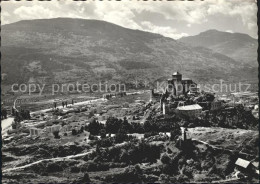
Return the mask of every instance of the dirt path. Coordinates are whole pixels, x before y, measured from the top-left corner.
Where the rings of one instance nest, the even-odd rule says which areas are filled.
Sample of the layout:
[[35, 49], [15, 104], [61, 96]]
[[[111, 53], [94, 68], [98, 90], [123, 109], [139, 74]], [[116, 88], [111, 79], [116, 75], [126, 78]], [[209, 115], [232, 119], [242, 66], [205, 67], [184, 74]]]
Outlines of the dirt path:
[[11, 168], [3, 170], [2, 169], [2, 173], [7, 172], [23, 169], [27, 168], [33, 165], [35, 165], [41, 163], [45, 161], [64, 161], [66, 159], [72, 159], [80, 157], [85, 156], [93, 152], [93, 148], [92, 150], [85, 153], [75, 154], [77, 155], [71, 155], [64, 157], [59, 157], [47, 159], [43, 159], [29, 164], [22, 166]]
[[[80, 102], [74, 103], [74, 105], [69, 105], [70, 107], [74, 107], [78, 105], [85, 105], [98, 102], [101, 101], [106, 101], [106, 99], [100, 98], [97, 99], [84, 101]], [[47, 108], [49, 109], [38, 110], [40, 111], [31, 112], [31, 114], [44, 113], [53, 109], [54, 108]], [[61, 109], [65, 109], [67, 108], [63, 108], [61, 104], [60, 106], [57, 106], [57, 108]]]

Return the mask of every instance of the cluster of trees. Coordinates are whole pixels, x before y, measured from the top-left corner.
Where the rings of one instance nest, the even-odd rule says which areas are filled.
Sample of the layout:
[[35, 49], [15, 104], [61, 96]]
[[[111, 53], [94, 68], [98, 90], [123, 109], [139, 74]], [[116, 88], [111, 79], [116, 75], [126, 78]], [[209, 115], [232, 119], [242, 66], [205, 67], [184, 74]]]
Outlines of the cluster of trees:
[[198, 96], [183, 94], [185, 95], [175, 96], [168, 94], [170, 93], [165, 93], [162, 97], [163, 100], [169, 97], [170, 97], [170, 101], [185, 101], [186, 105], [193, 104], [200, 102], [211, 102], [215, 99], [215, 95], [213, 93], [205, 92], [202, 91], [200, 95]]
[[30, 111], [28, 110], [21, 109], [20, 113], [19, 111], [12, 110], [13, 112], [12, 113], [14, 114], [15, 118], [13, 119], [17, 122], [20, 122], [24, 120], [29, 120], [31, 118], [30, 113]]
[[4, 119], [8, 118], [7, 117], [7, 112], [6, 108], [1, 108], [1, 120]]
[[[186, 182], [194, 181], [194, 179], [197, 181], [207, 181], [224, 179], [227, 175], [234, 171], [234, 163], [237, 157], [232, 155], [221, 155], [228, 159], [224, 164], [222, 160], [217, 160], [215, 157], [217, 153], [215, 152], [213, 155], [213, 151], [209, 148], [202, 153], [200, 149], [193, 145], [191, 145], [188, 150], [182, 150], [175, 154], [169, 153], [171, 154], [165, 152], [161, 155], [161, 159], [162, 165], [159, 166], [160, 172], [160, 180], [161, 180], [167, 183]], [[194, 178], [194, 174], [202, 172], [200, 171], [208, 171], [203, 178]]]
[[[109, 175], [104, 178], [105, 182], [159, 182], [166, 183], [187, 182], [194, 181], [194, 174], [203, 171], [208, 171], [203, 179], [203, 181], [219, 180], [224, 178], [233, 171], [232, 163], [235, 161], [232, 157], [236, 158], [230, 155], [227, 162], [223, 165], [222, 161], [216, 160], [212, 150], [209, 147], [207, 151], [204, 150], [202, 155], [201, 150], [194, 145], [192, 145], [186, 150], [180, 150], [177, 152], [164, 152], [163, 145], [150, 144], [141, 140], [133, 140], [123, 145], [102, 149], [98, 145], [95, 152], [84, 157], [87, 162], [86, 166], [84, 167], [88, 172], [99, 171], [105, 171], [114, 166], [111, 165], [115, 164], [118, 168], [127, 166], [125, 165], [130, 165], [129, 167], [119, 172]], [[138, 164], [143, 163], [155, 163], [159, 158], [162, 164], [161, 164], [154, 168], [144, 169], [140, 170]]]
[[164, 119], [163, 121], [158, 122], [157, 119], [146, 121], [144, 124], [138, 123], [133, 122], [129, 123], [125, 116], [124, 120], [113, 117], [109, 117], [107, 120], [105, 125], [100, 123], [94, 119], [92, 119], [86, 129], [91, 133], [89, 134], [96, 135], [105, 135], [105, 133], [112, 134], [116, 134], [120, 133], [124, 134], [129, 133], [134, 133], [159, 132], [166, 132], [173, 131], [180, 128], [179, 124], [174, 121], [175, 117], [173, 118]]
[[119, 163], [133, 164], [142, 163], [155, 163], [160, 158], [160, 154], [162, 149], [161, 145], [150, 144], [143, 141], [133, 140], [121, 146], [119, 146], [111, 147], [110, 149], [106, 148], [107, 149], [100, 149], [99, 145], [98, 147], [97, 145], [96, 151], [92, 154], [88, 155], [83, 159], [86, 160], [92, 160], [96, 163], [110, 162]]
[[[126, 135], [128, 134], [135, 133], [144, 133], [145, 138], [147, 138], [153, 136], [158, 135], [159, 132], [171, 132], [171, 140], [176, 140], [176, 136], [177, 136], [181, 135], [181, 131], [180, 127], [178, 123], [173, 123], [172, 119], [170, 117], [169, 119], [162, 122], [152, 121], [147, 121], [143, 124], [139, 123], [129, 123], [127, 119], [126, 118], [122, 119], [124, 120], [113, 117], [111, 117], [107, 120], [105, 125], [93, 119], [90, 122], [84, 129], [90, 132], [89, 140], [95, 140], [95, 136], [100, 135], [102, 140], [101, 140], [97, 143], [102, 147], [109, 147], [111, 146], [115, 143], [120, 143], [134, 139], [134, 137], [130, 135]], [[114, 138], [110, 136], [106, 137], [106, 134], [115, 134]]]
[[218, 111], [214, 111], [206, 113], [206, 115], [200, 119], [198, 120], [201, 122], [205, 124], [208, 122], [208, 126], [216, 126], [226, 128], [232, 128], [251, 129], [257, 129], [258, 127], [258, 121], [253, 115], [250, 111], [244, 110], [246, 109], [242, 106], [238, 106], [231, 109]]
[[134, 165], [136, 166], [130, 166], [123, 170], [123, 172], [116, 173], [112, 175], [109, 175], [105, 177], [105, 181], [109, 183], [115, 183], [113, 182], [120, 183], [141, 183], [143, 180], [143, 174], [141, 169], [139, 165]]
[[82, 125], [81, 128], [77, 130], [78, 129], [73, 128], [72, 131], [72, 135], [77, 135], [84, 132], [84, 128]]
[[[244, 128], [242, 129], [254, 128], [258, 126], [258, 123], [256, 119], [250, 111], [246, 111], [243, 107], [237, 107], [228, 110], [224, 109], [219, 111], [209, 111], [205, 114], [197, 118], [191, 119], [187, 117], [178, 117], [174, 115], [170, 116], [164, 116], [153, 114], [142, 124], [131, 122], [130, 124], [126, 118], [120, 119], [113, 117], [108, 118], [105, 125], [100, 123], [93, 118], [90, 122], [88, 126], [85, 127], [85, 130], [88, 130], [92, 136], [99, 135], [103, 138], [106, 138], [106, 134], [117, 134], [114, 138], [114, 143], [120, 143], [124, 141], [131, 140], [132, 138], [126, 135], [132, 133], [145, 133], [146, 137], [149, 137], [158, 134], [158, 132], [171, 132], [172, 134], [171, 139], [176, 141], [175, 137], [180, 135], [180, 127], [193, 127], [200, 126], [211, 127], [209, 126], [228, 128]], [[106, 145], [111, 145], [111, 141], [106, 140], [101, 144]]]
[[156, 113], [151, 113], [150, 117], [146, 119], [149, 120], [144, 123], [144, 128], [145, 132], [150, 131], [158, 131], [162, 132], [175, 130], [175, 126], [188, 127], [192, 128], [193, 127], [203, 126], [206, 127], [217, 127], [230, 128], [253, 129], [258, 129], [258, 119], [254, 117], [250, 110], [246, 110], [243, 106], [237, 106], [228, 109], [226, 108], [220, 110], [214, 111], [205, 111], [205, 113], [200, 116], [196, 118], [192, 118], [185, 116], [180, 117], [173, 115], [166, 117], [161, 117], [160, 115], [156, 115]]

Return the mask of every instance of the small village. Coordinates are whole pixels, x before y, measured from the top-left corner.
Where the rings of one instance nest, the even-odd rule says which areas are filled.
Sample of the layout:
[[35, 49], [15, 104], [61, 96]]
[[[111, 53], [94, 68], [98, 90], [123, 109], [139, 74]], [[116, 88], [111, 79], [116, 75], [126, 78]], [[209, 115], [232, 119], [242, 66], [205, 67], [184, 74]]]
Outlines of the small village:
[[[33, 182], [50, 181], [50, 176], [55, 177], [56, 181], [63, 182], [73, 181], [78, 182], [157, 182], [161, 183], [188, 182], [257, 182], [259, 175], [259, 153], [258, 146], [259, 142], [258, 123], [259, 118], [258, 111], [258, 93], [236, 93], [225, 95], [217, 95], [213, 93], [200, 91], [193, 80], [185, 78], [178, 72], [174, 72], [171, 78], [167, 81], [168, 85], [162, 93], [153, 89], [138, 91], [131, 93], [120, 92], [103, 94], [102, 97], [80, 102], [72, 101], [60, 101], [54, 100], [51, 108], [31, 112], [25, 109], [17, 108], [14, 104], [10, 113], [4, 110], [9, 115], [1, 119], [13, 117], [12, 124], [2, 131], [3, 141], [2, 173], [6, 181]], [[67, 173], [75, 173], [73, 176]], [[26, 176], [30, 176], [27, 181]]]

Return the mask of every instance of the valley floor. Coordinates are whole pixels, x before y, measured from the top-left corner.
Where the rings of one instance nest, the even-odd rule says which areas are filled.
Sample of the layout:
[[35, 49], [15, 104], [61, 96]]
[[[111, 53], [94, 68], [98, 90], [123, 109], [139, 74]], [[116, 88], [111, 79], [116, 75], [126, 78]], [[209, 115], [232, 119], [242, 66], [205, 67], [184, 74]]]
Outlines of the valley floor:
[[[218, 182], [222, 183], [235, 181], [244, 182], [242, 181], [258, 182], [255, 174], [241, 177], [236, 177], [239, 175], [235, 165], [236, 159], [240, 157], [254, 162], [258, 162], [258, 140], [259, 132], [255, 130], [235, 129], [215, 127], [196, 127], [187, 129], [187, 142], [181, 142], [180, 139], [172, 139], [171, 132], [164, 132], [152, 134], [136, 132], [129, 132], [126, 138], [120, 134], [107, 133], [103, 138], [99, 135], [91, 137], [91, 130], [89, 126], [93, 121], [88, 110], [102, 106], [106, 107], [106, 114], [111, 113], [116, 116], [129, 121], [140, 123], [146, 115], [141, 116], [146, 105], [140, 100], [143, 99], [147, 100], [150, 94], [142, 93], [140, 94], [130, 94], [126, 96], [112, 99], [108, 101], [103, 101], [79, 102], [68, 108], [61, 108], [58, 115], [51, 109], [36, 112], [31, 114], [32, 118], [23, 122], [19, 131], [9, 134], [3, 139], [2, 158], [2, 182], [5, 183], [74, 182], [91, 182], [95, 183], [106, 182], [158, 182], [162, 183], [187, 182]], [[30, 136], [29, 131], [30, 127], [36, 127], [44, 130], [45, 127], [54, 125], [84, 127], [75, 134], [71, 131], [59, 131], [59, 138], [55, 138], [55, 134], [44, 132], [39, 136]], [[128, 106], [122, 107], [123, 102], [128, 102]], [[97, 119], [102, 117], [94, 113], [94, 115]], [[130, 118], [135, 115], [135, 119]]]

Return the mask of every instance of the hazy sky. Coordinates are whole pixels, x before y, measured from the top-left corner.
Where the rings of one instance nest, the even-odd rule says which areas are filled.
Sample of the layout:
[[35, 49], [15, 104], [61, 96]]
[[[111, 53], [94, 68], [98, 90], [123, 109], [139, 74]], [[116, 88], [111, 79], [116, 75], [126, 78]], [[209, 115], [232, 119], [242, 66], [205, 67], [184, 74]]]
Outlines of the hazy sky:
[[26, 19], [36, 19], [62, 17], [66, 17], [90, 19], [98, 19], [114, 23], [124, 27], [158, 33], [170, 37], [177, 39], [183, 36], [194, 35], [198, 34], [209, 29], [216, 29], [221, 31], [246, 33], [255, 38], [257, 38], [257, 6], [254, 0], [224, 0], [184, 1], [150, 1], [124, 0], [119, 2], [117, 1], [84, 1], [61, 0], [57, 1], [53, 0], [48, 2], [34, 1], [26, 1], [20, 2], [12, 1], [2, 2], [2, 7], [1, 18], [2, 24], [7, 24]]

